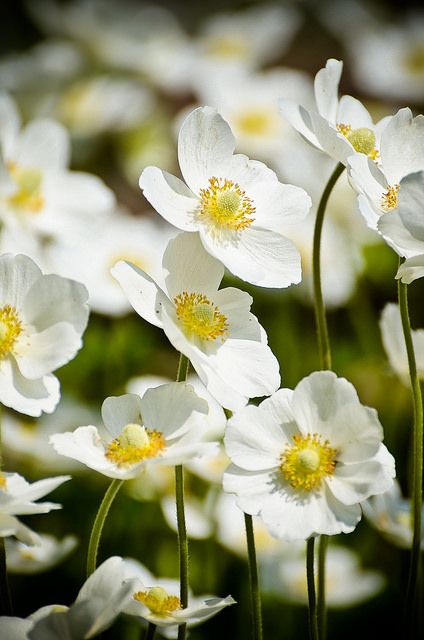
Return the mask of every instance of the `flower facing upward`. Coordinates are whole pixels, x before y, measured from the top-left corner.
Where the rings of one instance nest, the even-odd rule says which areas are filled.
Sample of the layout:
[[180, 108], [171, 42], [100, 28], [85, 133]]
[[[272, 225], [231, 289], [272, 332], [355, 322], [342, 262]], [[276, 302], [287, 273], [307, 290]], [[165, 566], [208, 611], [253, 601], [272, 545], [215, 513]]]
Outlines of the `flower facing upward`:
[[170, 383], [146, 391], [142, 398], [134, 394], [106, 398], [102, 407], [103, 422], [112, 439], [102, 440], [96, 427], [91, 425], [80, 427], [73, 432], [51, 435], [50, 442], [59, 454], [76, 459], [92, 469], [112, 478], [126, 479], [133, 478], [140, 474], [147, 464], [179, 465], [190, 459], [215, 450], [215, 444], [203, 442], [207, 426], [206, 417], [208, 409], [206, 401], [198, 397], [191, 386], [185, 383]]
[[163, 329], [174, 347], [188, 357], [208, 392], [223, 406], [232, 410], [236, 407], [246, 403], [249, 397], [268, 395], [278, 387], [279, 381], [278, 362], [267, 345], [264, 331], [250, 311], [252, 298], [247, 294], [233, 287], [218, 290], [224, 271], [223, 265], [205, 252], [198, 236], [194, 234], [180, 234], [169, 242], [163, 258], [163, 284], [159, 285], [145, 273], [130, 263], [118, 262], [111, 272], [121, 285], [137, 313], [153, 324]]
[[54, 275], [44, 275], [31, 259], [22, 255], [6, 254], [0, 257], [0, 402], [18, 411], [33, 416], [39, 416], [42, 411], [52, 412], [60, 398], [59, 382], [51, 372], [71, 360], [82, 345], [81, 336], [88, 321], [87, 291], [82, 284]]
[[146, 198], [163, 217], [178, 228], [190, 232], [198, 232], [202, 243], [207, 252], [221, 261], [230, 271], [244, 280], [265, 287], [285, 287], [301, 280], [300, 255], [292, 242], [282, 235], [282, 230], [304, 218], [312, 203], [304, 190], [294, 186], [280, 183], [275, 173], [260, 162], [249, 160], [246, 156], [234, 153], [235, 141], [229, 126], [213, 107], [202, 107], [191, 112], [182, 125], [178, 143], [178, 154], [181, 171], [188, 186], [177, 178], [155, 167], [146, 167], [140, 178], [140, 185]]
[[382, 443], [382, 429], [375, 411], [361, 405], [353, 386], [343, 378], [338, 378], [330, 371], [314, 373], [302, 380], [294, 390], [282, 389], [256, 407], [248, 406], [235, 413], [229, 422], [225, 439], [226, 450], [233, 463], [224, 474], [224, 491], [236, 494], [238, 506], [247, 513], [260, 516], [272, 535], [285, 540], [307, 539], [312, 535], [346, 533], [354, 529], [361, 516], [360, 503], [371, 495], [381, 493], [391, 486], [394, 473], [394, 460]]

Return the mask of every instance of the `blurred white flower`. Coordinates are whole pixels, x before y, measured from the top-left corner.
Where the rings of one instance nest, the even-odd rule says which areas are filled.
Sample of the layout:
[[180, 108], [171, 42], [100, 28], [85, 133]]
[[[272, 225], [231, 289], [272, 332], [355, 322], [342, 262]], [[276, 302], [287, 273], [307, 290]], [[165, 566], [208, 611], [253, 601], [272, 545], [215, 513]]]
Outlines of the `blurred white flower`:
[[80, 427], [73, 432], [51, 435], [50, 442], [59, 454], [76, 459], [91, 468], [109, 477], [125, 480], [136, 477], [149, 464], [179, 465], [185, 463], [189, 458], [200, 456], [215, 449], [215, 444], [203, 442], [207, 409], [207, 403], [196, 395], [192, 387], [185, 383], [171, 383], [154, 389], [148, 389], [142, 397], [132, 394], [107, 398], [102, 405], [102, 418], [108, 434], [113, 439], [106, 442], [102, 440], [96, 427], [91, 425]]
[[[187, 534], [190, 539], [205, 539], [210, 537], [212, 533], [213, 524], [202, 501], [186, 494], [185, 497], [185, 511]], [[160, 505], [166, 522], [171, 529], [176, 532], [178, 531], [175, 496], [163, 496], [160, 501]]]
[[70, 479], [70, 476], [60, 476], [44, 479], [31, 483], [27, 482], [23, 477], [16, 473], [3, 472], [0, 476], [0, 537], [14, 536], [19, 540], [26, 544], [32, 545], [41, 543], [38, 535], [19, 521], [15, 516], [46, 513], [52, 510], [61, 508], [60, 504], [48, 502], [34, 502], [49, 493], [62, 484]]
[[[387, 303], [384, 308], [381, 315], [380, 326], [383, 344], [392, 369], [406, 385], [410, 384], [408, 360], [399, 307], [397, 304]], [[412, 337], [417, 367], [418, 374], [421, 379], [424, 379], [424, 329], [412, 331]]]
[[74, 550], [78, 543], [76, 536], [69, 535], [60, 540], [53, 536], [48, 534], [39, 534], [38, 544], [29, 545], [19, 541], [11, 539], [6, 539], [7, 570], [12, 573], [21, 574], [26, 575], [40, 573], [48, 570], [61, 562], [68, 555]]
[[309, 196], [300, 188], [279, 182], [274, 172], [260, 162], [250, 160], [244, 155], [234, 154], [235, 140], [230, 128], [214, 108], [204, 107], [195, 110], [187, 117], [181, 128], [178, 141], [178, 153], [180, 168], [188, 186], [183, 181], [155, 167], [146, 167], [140, 178], [140, 185], [146, 198], [165, 219], [184, 231], [198, 232], [203, 246], [213, 256], [222, 262], [233, 273], [248, 282], [266, 287], [286, 287], [301, 280], [300, 257], [295, 246], [281, 232], [303, 219], [312, 205]]
[[70, 361], [82, 346], [81, 336], [88, 322], [87, 290], [82, 284], [52, 274], [44, 275], [36, 264], [27, 256], [4, 254], [0, 260], [0, 401], [7, 406], [31, 416], [39, 416], [43, 411], [52, 413], [60, 398], [59, 380], [50, 373]]
[[[365, 516], [372, 526], [394, 545], [404, 548], [410, 548], [412, 544], [413, 533], [412, 529], [413, 525], [413, 517], [411, 511], [411, 504], [410, 500], [402, 497], [401, 490], [398, 482], [396, 480], [393, 485], [389, 490], [382, 494], [371, 498], [367, 500], [361, 505]], [[422, 531], [421, 548], [424, 549], [424, 528]], [[424, 505], [422, 511], [422, 521], [424, 525]]]
[[376, 411], [361, 405], [353, 385], [328, 370], [313, 373], [301, 381], [294, 390], [281, 389], [257, 407], [252, 405], [239, 410], [229, 420], [225, 438], [226, 450], [233, 463], [224, 474], [224, 491], [236, 494], [238, 507], [247, 513], [260, 516], [271, 534], [287, 541], [307, 539], [318, 534], [334, 535], [353, 531], [361, 516], [360, 503], [371, 495], [382, 493], [391, 486], [395, 474], [393, 457], [382, 443], [383, 432]]
[[130, 302], [138, 314], [152, 324], [162, 328], [173, 346], [190, 360], [195, 370], [211, 395], [223, 406], [232, 409], [246, 403], [248, 398], [271, 394], [278, 386], [280, 378], [278, 362], [267, 345], [265, 332], [250, 310], [252, 299], [247, 293], [232, 287], [218, 290], [224, 271], [224, 265], [205, 252], [197, 234], [182, 233], [169, 242], [163, 258], [163, 264], [165, 285], [164, 290], [148, 275], [130, 263], [118, 262], [112, 270], [114, 276], [122, 286]]

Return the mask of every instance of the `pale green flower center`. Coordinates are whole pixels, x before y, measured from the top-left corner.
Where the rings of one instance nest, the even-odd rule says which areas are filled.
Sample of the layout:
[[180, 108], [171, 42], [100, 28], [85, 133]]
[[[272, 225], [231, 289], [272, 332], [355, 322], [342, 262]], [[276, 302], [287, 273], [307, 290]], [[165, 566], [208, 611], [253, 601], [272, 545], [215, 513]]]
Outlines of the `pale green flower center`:
[[153, 614], [160, 615], [166, 615], [182, 608], [180, 600], [177, 596], [169, 595], [166, 590], [158, 586], [150, 588], [146, 591], [142, 591], [136, 592], [133, 596], [134, 599], [148, 607]]
[[11, 353], [16, 342], [19, 336], [22, 332], [22, 325], [15, 307], [10, 305], [4, 305], [0, 310], [0, 360], [6, 357], [10, 353]]
[[44, 199], [41, 193], [42, 177], [42, 172], [37, 169], [24, 167], [20, 167], [12, 162], [8, 162], [7, 167], [11, 176], [16, 183], [17, 189], [15, 193], [8, 198], [8, 203], [15, 208], [20, 209], [24, 209], [36, 213], [40, 211], [44, 205]]
[[352, 129], [351, 125], [341, 123], [337, 125], [337, 130], [346, 137], [346, 138], [357, 152], [367, 155], [374, 160], [378, 159], [379, 153], [375, 147], [376, 143], [376, 138], [374, 132], [370, 129], [365, 127], [354, 129]]
[[220, 312], [219, 308], [203, 294], [182, 292], [175, 297], [174, 301], [177, 317], [183, 326], [185, 332], [189, 335], [194, 335], [204, 340], [212, 341], [220, 337], [223, 342], [228, 333], [228, 321], [226, 316]]
[[108, 444], [105, 454], [107, 458], [119, 466], [128, 466], [142, 461], [146, 459], [156, 457], [162, 452], [165, 447], [165, 442], [163, 434], [157, 431], [146, 429], [145, 427], [135, 423], [129, 423], [124, 427], [121, 435]]
[[331, 447], [328, 440], [323, 441], [318, 434], [309, 434], [302, 437], [299, 433], [292, 436], [293, 445], [288, 445], [281, 455], [280, 460], [280, 470], [283, 476], [290, 484], [293, 488], [305, 491], [311, 491], [319, 488], [324, 477], [328, 476], [333, 474], [336, 466], [336, 457], [337, 453], [336, 449]]
[[213, 177], [209, 179], [209, 187], [200, 190], [200, 202], [197, 214], [200, 221], [204, 221], [215, 226], [213, 227], [236, 231], [240, 231], [250, 226], [255, 219], [251, 216], [256, 211], [252, 201], [240, 187], [238, 184], [230, 180]]

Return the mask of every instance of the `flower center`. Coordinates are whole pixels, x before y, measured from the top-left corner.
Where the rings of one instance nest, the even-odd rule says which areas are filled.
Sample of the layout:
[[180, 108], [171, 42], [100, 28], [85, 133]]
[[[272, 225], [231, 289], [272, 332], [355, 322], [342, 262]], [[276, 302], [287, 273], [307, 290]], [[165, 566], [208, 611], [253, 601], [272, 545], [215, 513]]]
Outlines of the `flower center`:
[[246, 58], [249, 52], [248, 43], [243, 38], [228, 37], [222, 36], [220, 37], [210, 38], [207, 44], [207, 50], [210, 55], [225, 58]]
[[12, 350], [18, 338], [22, 331], [22, 325], [17, 312], [16, 308], [10, 305], [4, 305], [0, 310], [0, 360], [6, 357]]
[[237, 117], [236, 122], [239, 130], [244, 133], [250, 135], [265, 135], [275, 131], [275, 120], [274, 115], [271, 111], [261, 110], [257, 109], [257, 110], [246, 111]]
[[176, 313], [179, 320], [188, 334], [197, 336], [202, 339], [211, 341], [221, 337], [223, 342], [228, 334], [228, 321], [226, 316], [220, 312], [218, 307], [203, 294], [193, 293], [188, 293], [184, 291], [173, 299], [176, 307]]
[[105, 455], [108, 459], [120, 466], [127, 466], [135, 464], [147, 458], [152, 458], [157, 456], [162, 452], [165, 447], [165, 442], [163, 434], [157, 431], [147, 429], [139, 424], [129, 423], [124, 428], [121, 435], [108, 444]]
[[11, 176], [17, 185], [17, 189], [15, 193], [8, 198], [8, 203], [14, 208], [28, 210], [34, 213], [40, 212], [44, 205], [44, 199], [41, 194], [42, 174], [40, 170], [32, 168], [22, 168], [12, 162], [8, 162], [7, 167]]
[[389, 186], [386, 192], [382, 196], [381, 200], [380, 205], [383, 211], [386, 212], [390, 211], [396, 208], [398, 203], [398, 192], [400, 187], [399, 183], [392, 186]]
[[213, 177], [209, 179], [209, 187], [200, 190], [200, 198], [201, 200], [198, 211], [198, 215], [201, 221], [205, 220], [219, 228], [239, 231], [249, 227], [254, 220], [251, 216], [256, 211], [251, 200], [240, 187], [238, 184], [226, 179]]
[[337, 124], [337, 129], [350, 143], [357, 152], [367, 155], [373, 160], [379, 159], [379, 152], [375, 147], [376, 141], [375, 134], [371, 129], [364, 127], [356, 129], [352, 129], [352, 125], [340, 123], [341, 124]]
[[333, 474], [336, 464], [336, 457], [337, 453], [336, 449], [332, 448], [328, 440], [323, 441], [318, 434], [309, 434], [305, 436], [296, 434], [292, 437], [294, 445], [288, 445], [281, 455], [281, 459], [280, 469], [284, 477], [294, 489], [298, 489], [304, 491], [309, 491], [318, 489], [324, 477]]
[[3, 491], [7, 491], [7, 478], [0, 470], [0, 490]]
[[151, 612], [157, 615], [165, 615], [182, 608], [180, 600], [177, 596], [169, 595], [166, 590], [158, 586], [150, 588], [146, 591], [142, 591], [136, 592], [133, 596], [134, 599], [140, 602], [149, 608]]
[[417, 43], [407, 54], [404, 59], [404, 67], [412, 74], [416, 75], [420, 75], [424, 74], [424, 45], [421, 43]]

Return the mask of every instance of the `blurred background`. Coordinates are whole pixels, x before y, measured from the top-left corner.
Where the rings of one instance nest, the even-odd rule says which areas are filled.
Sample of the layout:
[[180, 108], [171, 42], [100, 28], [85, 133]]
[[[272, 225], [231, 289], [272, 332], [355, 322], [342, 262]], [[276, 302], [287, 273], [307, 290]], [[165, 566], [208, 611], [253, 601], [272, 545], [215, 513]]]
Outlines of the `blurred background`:
[[[35, 420], [6, 411], [3, 420], [5, 468], [31, 480], [70, 471], [74, 479], [56, 491], [51, 498], [63, 503], [63, 511], [22, 519], [37, 531], [63, 537], [72, 534], [78, 541], [57, 566], [25, 565], [25, 550], [17, 551], [16, 572], [10, 577], [16, 615], [25, 616], [46, 603], [71, 604], [84, 580], [86, 550], [93, 519], [108, 483], [102, 476], [57, 455], [47, 443], [49, 434], [87, 424], [100, 425], [99, 409], [105, 397], [140, 390], [160, 378], [175, 379], [178, 357], [161, 332], [135, 315], [108, 270], [120, 258], [130, 259], [156, 274], [165, 245], [175, 232], [152, 210], [137, 186], [142, 168], [152, 164], [179, 175], [176, 144], [179, 126], [191, 108], [206, 104], [216, 107], [234, 130], [238, 150], [271, 166], [282, 181], [301, 186], [312, 196], [313, 210], [307, 220], [290, 234], [302, 254], [303, 282], [286, 290], [264, 290], [227, 277], [224, 281], [252, 293], [254, 311], [267, 332], [270, 346], [281, 364], [283, 386], [294, 387], [302, 377], [319, 367], [311, 293], [311, 246], [315, 209], [334, 163], [307, 145], [278, 114], [278, 98], [286, 97], [310, 107], [313, 103], [313, 77], [330, 56], [345, 61], [340, 90], [362, 100], [376, 121], [406, 105], [421, 114], [424, 102], [424, 15], [421, 2], [298, 1], [288, 2], [108, 2], [104, 0], [22, 2], [0, 3], [0, 88], [11, 93], [24, 124], [41, 116], [56, 119], [68, 129], [71, 142], [71, 169], [98, 175], [114, 194], [114, 204], [99, 223], [87, 209], [87, 221], [50, 235], [33, 230], [30, 223], [13, 230], [3, 220], [0, 235], [0, 252], [22, 252], [34, 257], [43, 269], [85, 282], [89, 290], [92, 312], [81, 353], [59, 372], [63, 400], [54, 414]], [[382, 337], [382, 314], [386, 304], [396, 302], [397, 257], [364, 223], [346, 176], [342, 175], [331, 197], [324, 229], [322, 269], [335, 371], [355, 384], [362, 402], [377, 409], [385, 431], [385, 443], [396, 458], [399, 483], [405, 497], [409, 493], [408, 456], [410, 441], [411, 401], [402, 358], [390, 342], [391, 328]], [[409, 554], [384, 525], [384, 514], [373, 524], [364, 519], [354, 533], [331, 542], [334, 552], [329, 571], [329, 638], [375, 637], [375, 631], [392, 638], [399, 622]], [[219, 490], [225, 458], [187, 470], [192, 591], [196, 594], [232, 595], [239, 602], [191, 633], [191, 638], [247, 637], [250, 632], [248, 581], [241, 516]], [[137, 559], [159, 578], [178, 576], [177, 544], [172, 506], [173, 476], [167, 468], [127, 483], [115, 502], [104, 531], [99, 560], [116, 554]], [[274, 542], [257, 525], [266, 637], [299, 638], [307, 635], [303, 550]], [[419, 280], [409, 287], [412, 327], [424, 328], [423, 284]], [[123, 618], [103, 637], [133, 640], [140, 637], [140, 625], [133, 618]], [[221, 437], [225, 420], [217, 407], [210, 426]], [[398, 525], [410, 527], [404, 506]]]

